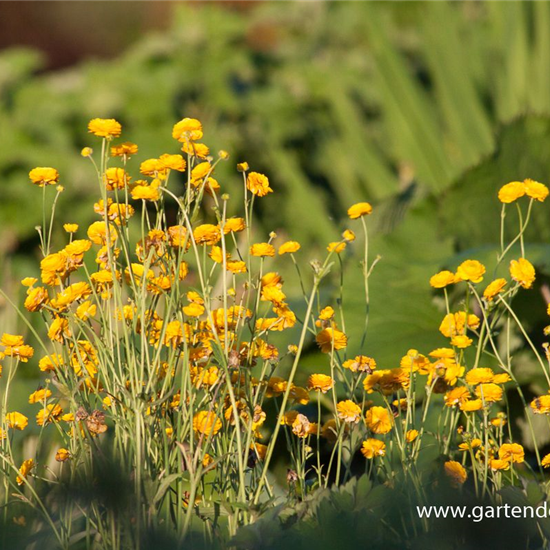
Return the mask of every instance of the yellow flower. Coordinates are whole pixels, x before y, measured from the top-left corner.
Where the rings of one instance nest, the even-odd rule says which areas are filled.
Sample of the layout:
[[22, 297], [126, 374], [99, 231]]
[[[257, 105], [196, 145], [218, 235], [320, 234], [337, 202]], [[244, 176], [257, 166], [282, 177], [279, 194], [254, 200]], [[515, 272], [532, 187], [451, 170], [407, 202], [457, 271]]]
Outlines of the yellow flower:
[[452, 337], [451, 341], [451, 345], [452, 345], [461, 349], [463, 349], [469, 347], [473, 342], [473, 340], [465, 335], [457, 335]]
[[127, 159], [134, 155], [138, 153], [138, 145], [134, 143], [130, 142], [124, 142], [124, 143], [111, 147], [111, 156], [116, 157], [123, 157]]
[[70, 453], [67, 449], [63, 448], [59, 448], [56, 453], [55, 458], [55, 460], [59, 462], [63, 462], [67, 461], [70, 457]]
[[121, 133], [122, 128], [119, 122], [114, 119], [103, 119], [97, 118], [90, 121], [88, 125], [88, 131], [96, 136], [110, 139], [114, 137], [119, 137]]
[[205, 144], [192, 141], [188, 141], [182, 142], [182, 151], [192, 156], [194, 156], [200, 159], [205, 159], [209, 154], [209, 148]]
[[237, 163], [237, 170], [240, 172], [245, 172], [249, 170], [249, 166], [247, 162]]
[[540, 202], [543, 202], [547, 197], [549, 193], [549, 190], [547, 186], [531, 179], [524, 180], [525, 190], [527, 196]]
[[529, 404], [535, 414], [546, 414], [550, 413], [550, 395], [546, 394], [536, 398]]
[[524, 463], [524, 451], [523, 447], [519, 444], [515, 443], [509, 443], [501, 445], [498, 451], [499, 458], [508, 462], [515, 463]]
[[345, 242], [332, 242], [328, 244], [327, 249], [330, 252], [336, 253], [338, 254], [344, 250], [346, 249], [347, 243]]
[[520, 284], [524, 289], [530, 289], [535, 279], [535, 270], [533, 266], [529, 261], [524, 258], [520, 258], [519, 260], [512, 260], [510, 264], [510, 274], [513, 279]]
[[36, 416], [37, 425], [42, 426], [49, 423], [58, 421], [63, 412], [62, 407], [58, 404], [48, 404], [47, 406], [39, 411]]
[[245, 220], [242, 218], [236, 218], [234, 217], [226, 219], [224, 225], [223, 229], [225, 234], [232, 232], [239, 232], [243, 231], [246, 227]]
[[28, 418], [22, 414], [18, 412], [12, 412], [6, 414], [6, 420], [8, 427], [19, 430], [23, 430], [27, 427], [28, 423]]
[[479, 261], [475, 260], [465, 260], [457, 269], [456, 276], [459, 280], [466, 281], [470, 281], [473, 283], [478, 283], [483, 280], [483, 276], [486, 271], [486, 268]]
[[316, 337], [316, 341], [320, 348], [323, 353], [330, 353], [332, 349], [337, 350], [344, 349], [347, 345], [347, 336], [342, 332], [335, 328], [327, 328], [318, 333]]
[[348, 369], [352, 372], [365, 372], [370, 374], [376, 369], [377, 365], [376, 361], [372, 358], [364, 355], [360, 355], [352, 359], [347, 360], [341, 365], [345, 368]]
[[524, 196], [526, 191], [524, 183], [519, 181], [513, 181], [508, 183], [501, 188], [498, 193], [498, 197], [501, 202], [506, 204], [511, 203], [520, 198]]
[[309, 420], [305, 415], [301, 414], [297, 414], [296, 418], [292, 423], [292, 432], [300, 438], [304, 438], [309, 435], [310, 431], [311, 424]]
[[544, 456], [541, 462], [541, 465], [545, 468], [549, 468], [550, 466], [550, 454], [548, 454]]
[[477, 397], [482, 400], [486, 403], [492, 403], [498, 401], [502, 399], [503, 391], [501, 387], [493, 383], [483, 383], [478, 385], [475, 392]]
[[257, 257], [273, 257], [275, 254], [275, 248], [271, 244], [267, 243], [259, 243], [253, 244], [250, 248], [250, 255]]
[[461, 402], [459, 407], [461, 411], [466, 412], [473, 412], [481, 410], [483, 407], [483, 403], [481, 399], [477, 399], [473, 400], [468, 400], [462, 403]]
[[23, 485], [24, 481], [27, 477], [27, 476], [33, 468], [34, 466], [34, 461], [33, 459], [29, 459], [24, 461], [19, 469], [19, 474], [16, 479], [17, 484], [19, 485]]
[[270, 188], [268, 179], [265, 175], [255, 172], [250, 172], [247, 177], [246, 184], [248, 190], [257, 196], [262, 197], [274, 191]]
[[288, 241], [280, 246], [278, 250], [278, 255], [283, 255], [287, 253], [293, 253], [298, 251], [301, 247], [301, 246], [298, 242], [294, 241]]
[[493, 382], [494, 376], [494, 372], [490, 368], [482, 367], [478, 367], [468, 371], [465, 378], [467, 383], [471, 385], [484, 384], [488, 383]]
[[91, 156], [93, 153], [93, 149], [89, 147], [84, 147], [81, 151], [81, 156], [86, 158]]
[[459, 450], [463, 451], [467, 451], [478, 447], [482, 444], [482, 440], [478, 438], [474, 438], [470, 441], [469, 441], [459, 444]]
[[194, 431], [207, 436], [216, 435], [220, 430], [222, 426], [221, 420], [217, 417], [215, 413], [211, 411], [200, 411], [194, 416], [193, 421], [193, 427]]
[[411, 429], [406, 432], [405, 438], [408, 443], [414, 442], [413, 441], [417, 438], [419, 434], [418, 430], [414, 429]]
[[319, 391], [323, 393], [323, 394], [333, 388], [334, 384], [334, 380], [330, 376], [322, 374], [311, 374], [308, 379], [308, 388], [311, 390]]
[[484, 291], [483, 296], [487, 301], [492, 301], [503, 289], [507, 283], [506, 279], [500, 278], [493, 281], [488, 285]]
[[124, 189], [131, 179], [124, 169], [119, 167], [108, 168], [105, 172], [104, 177], [105, 184], [108, 191], [112, 191], [116, 189]]
[[39, 389], [31, 394], [29, 397], [29, 403], [32, 404], [39, 403], [44, 401], [48, 398], [51, 397], [52, 393], [49, 389]]
[[76, 310], [76, 315], [80, 320], [86, 321], [95, 316], [97, 311], [97, 305], [92, 303], [91, 301], [86, 301], [80, 304]]
[[368, 459], [372, 459], [378, 456], [384, 456], [386, 451], [386, 446], [384, 442], [373, 438], [369, 438], [362, 443], [361, 453]]
[[78, 224], [70, 224], [68, 223], [63, 225], [64, 230], [68, 233], [75, 233], [77, 232], [79, 227]]
[[29, 172], [29, 177], [32, 183], [40, 187], [44, 187], [46, 185], [54, 185], [58, 182], [59, 178], [59, 174], [57, 170], [53, 168], [49, 167], [37, 167]]
[[386, 434], [391, 430], [394, 422], [393, 417], [385, 407], [377, 406], [373, 406], [366, 412], [366, 422], [367, 426], [373, 433], [380, 434]]
[[356, 238], [355, 233], [352, 231], [348, 229], [346, 229], [342, 234], [342, 238], [347, 241], [350, 242], [354, 241]]
[[185, 118], [174, 125], [172, 133], [173, 138], [183, 143], [190, 140], [193, 141], [201, 139], [203, 136], [203, 130], [201, 122], [199, 120], [191, 118]]
[[457, 282], [456, 279], [455, 274], [447, 270], [444, 270], [434, 275], [430, 279], [430, 285], [434, 288], [443, 288], [449, 285]]
[[357, 219], [364, 216], [368, 215], [372, 213], [372, 206], [367, 202], [362, 202], [354, 204], [350, 207], [347, 212], [350, 219]]
[[445, 473], [449, 479], [452, 486], [457, 487], [465, 483], [467, 476], [466, 470], [464, 468], [459, 462], [453, 461], [447, 461], [444, 466]]
[[339, 419], [347, 423], [358, 423], [361, 417], [361, 408], [357, 404], [350, 400], [346, 400], [338, 403], [336, 408]]
[[510, 467], [510, 462], [505, 460], [499, 459], [492, 459], [489, 461], [489, 465], [491, 469], [496, 471], [503, 470], [508, 470]]
[[196, 243], [198, 244], [215, 245], [220, 241], [221, 237], [220, 230], [217, 225], [207, 224], [203, 224], [196, 227], [193, 232], [193, 236]]

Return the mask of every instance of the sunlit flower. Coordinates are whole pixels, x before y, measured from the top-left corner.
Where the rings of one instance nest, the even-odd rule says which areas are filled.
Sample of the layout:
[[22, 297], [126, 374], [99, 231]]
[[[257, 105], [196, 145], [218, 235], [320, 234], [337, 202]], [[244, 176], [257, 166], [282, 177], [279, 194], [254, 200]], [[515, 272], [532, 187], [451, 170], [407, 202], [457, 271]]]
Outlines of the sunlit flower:
[[348, 209], [348, 214], [349, 218], [353, 219], [357, 219], [363, 216], [368, 215], [372, 213], [372, 206], [367, 202], [361, 202], [353, 205]]
[[19, 469], [19, 474], [16, 479], [17, 484], [19, 485], [23, 485], [24, 481], [34, 466], [34, 461], [33, 459], [29, 459], [24, 461]]
[[332, 350], [339, 350], [345, 348], [347, 345], [347, 336], [342, 332], [334, 328], [326, 328], [316, 335], [316, 341], [318, 345], [323, 353], [331, 353]]
[[392, 429], [393, 423], [393, 417], [385, 407], [377, 406], [372, 406], [366, 413], [366, 423], [369, 430], [377, 434], [386, 434]]
[[491, 301], [503, 290], [507, 283], [506, 279], [500, 278], [493, 281], [488, 285], [484, 291], [483, 296], [487, 301]]
[[119, 122], [114, 119], [105, 119], [95, 118], [90, 121], [88, 125], [88, 129], [90, 133], [94, 134], [95, 136], [107, 138], [119, 137], [121, 133], [122, 128]]
[[500, 459], [508, 462], [515, 463], [523, 463], [525, 454], [523, 447], [519, 444], [515, 443], [502, 444], [498, 451], [498, 455]]
[[374, 438], [370, 438], [362, 442], [361, 452], [366, 459], [372, 459], [378, 456], [384, 456], [386, 451], [386, 446], [384, 442]]
[[18, 412], [11, 412], [6, 414], [6, 420], [8, 427], [19, 430], [23, 430], [27, 427], [28, 423], [28, 418], [22, 414]]
[[323, 393], [327, 393], [334, 385], [334, 381], [331, 376], [326, 375], [322, 374], [311, 374], [308, 379], [308, 388], [311, 390], [319, 391]]
[[339, 419], [347, 423], [358, 423], [361, 418], [361, 408], [357, 404], [350, 400], [346, 400], [338, 403], [336, 408], [337, 410], [337, 414]]
[[465, 483], [467, 476], [466, 470], [464, 468], [459, 462], [453, 461], [447, 461], [444, 465], [444, 470], [446, 475], [449, 479], [452, 486], [457, 487]]
[[287, 241], [279, 247], [278, 252], [279, 255], [284, 255], [284, 254], [297, 252], [300, 248], [301, 247], [299, 243], [295, 241]]
[[499, 200], [503, 203], [511, 203], [520, 198], [524, 196], [526, 191], [524, 183], [519, 181], [513, 181], [506, 184], [499, 190], [498, 195]]
[[524, 258], [520, 258], [519, 260], [512, 260], [510, 263], [510, 274], [513, 279], [520, 284], [523, 288], [527, 289], [531, 288], [536, 276], [534, 267], [529, 261]]
[[37, 167], [29, 172], [29, 177], [32, 183], [41, 187], [48, 185], [56, 185], [59, 179], [59, 174], [57, 170], [53, 168], [49, 167]]
[[444, 288], [449, 285], [457, 282], [455, 274], [447, 270], [445, 270], [433, 275], [430, 279], [430, 285], [435, 288]]
[[201, 122], [199, 120], [191, 118], [185, 118], [174, 125], [172, 132], [172, 137], [181, 142], [185, 142], [189, 140], [194, 141], [201, 139], [203, 136], [203, 130]]
[[470, 281], [473, 283], [477, 283], [481, 282], [486, 271], [485, 266], [476, 260], [466, 260], [459, 265], [457, 269], [456, 276], [459, 280], [466, 281]]
[[193, 421], [193, 427], [194, 431], [206, 436], [215, 435], [219, 432], [222, 426], [221, 420], [217, 417], [215, 413], [211, 411], [200, 411], [194, 416]]
[[250, 172], [247, 177], [246, 183], [247, 189], [255, 195], [262, 197], [274, 191], [269, 185], [269, 180], [265, 175], [255, 172]]

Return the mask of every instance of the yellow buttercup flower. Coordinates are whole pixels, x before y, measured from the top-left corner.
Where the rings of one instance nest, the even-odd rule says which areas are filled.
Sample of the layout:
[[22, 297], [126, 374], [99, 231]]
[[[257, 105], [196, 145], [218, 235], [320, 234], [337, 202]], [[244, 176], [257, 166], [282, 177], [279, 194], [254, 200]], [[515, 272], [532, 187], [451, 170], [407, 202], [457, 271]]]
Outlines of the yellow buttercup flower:
[[456, 276], [459, 280], [466, 281], [470, 281], [473, 283], [477, 283], [481, 282], [486, 271], [485, 266], [476, 260], [465, 260], [457, 269]]
[[361, 417], [361, 408], [357, 404], [350, 400], [346, 400], [338, 403], [336, 407], [337, 411], [338, 418], [343, 421], [347, 423], [358, 423]]
[[367, 202], [362, 202], [354, 204], [350, 207], [347, 212], [350, 219], [357, 219], [364, 216], [368, 215], [372, 213], [372, 206]]
[[116, 157], [122, 157], [127, 159], [134, 155], [138, 153], [138, 145], [134, 143], [130, 142], [124, 142], [124, 143], [111, 147], [111, 156]]
[[269, 180], [265, 175], [255, 172], [250, 172], [247, 177], [246, 184], [248, 190], [258, 197], [262, 197], [274, 191], [269, 185]]
[[67, 449], [63, 448], [59, 448], [56, 453], [55, 458], [55, 460], [59, 462], [63, 462], [67, 461], [70, 457], [71, 455], [70, 453]]
[[499, 448], [498, 453], [500, 459], [508, 462], [515, 463], [523, 463], [525, 454], [523, 447], [519, 444], [515, 443], [507, 443], [509, 444], [504, 444]]
[[68, 223], [63, 225], [64, 230], [68, 233], [75, 233], [77, 232], [79, 227], [78, 224], [70, 224]]
[[520, 198], [524, 196], [526, 191], [524, 183], [519, 181], [513, 181], [501, 187], [498, 193], [498, 197], [501, 202], [506, 204], [511, 203]]
[[373, 438], [370, 438], [362, 442], [361, 452], [365, 458], [370, 459], [380, 456], [384, 456], [386, 451], [386, 446], [384, 442]]
[[19, 474], [16, 479], [17, 484], [19, 485], [23, 485], [24, 481], [34, 466], [34, 461], [33, 459], [29, 459], [24, 461], [19, 469]]
[[529, 261], [524, 258], [520, 258], [519, 260], [512, 260], [510, 263], [510, 274], [513, 279], [521, 285], [524, 289], [530, 289], [536, 277], [535, 270], [533, 266]]
[[259, 243], [253, 244], [250, 248], [250, 255], [258, 257], [273, 257], [275, 254], [275, 249], [272, 244], [266, 243]]
[[320, 391], [322, 393], [327, 393], [334, 385], [334, 381], [331, 376], [326, 375], [322, 374], [313, 374], [309, 376], [307, 385], [310, 390]]
[[96, 136], [105, 138], [109, 139], [120, 136], [122, 128], [119, 122], [114, 119], [105, 119], [95, 118], [89, 122], [88, 127], [88, 131]]
[[29, 173], [29, 177], [32, 183], [41, 187], [48, 185], [56, 185], [59, 179], [59, 174], [57, 170], [53, 168], [49, 167], [38, 167], [33, 169]]
[[550, 467], [550, 454], [546, 454], [543, 458], [541, 462], [541, 464], [545, 469]]
[[199, 120], [191, 118], [185, 118], [174, 125], [172, 132], [172, 137], [181, 142], [200, 140], [203, 136], [203, 128], [201, 123]]
[[549, 190], [547, 186], [541, 183], [535, 181], [531, 179], [525, 179], [524, 182], [526, 195], [535, 200], [542, 202], [547, 198], [549, 194]]
[[297, 252], [301, 247], [301, 246], [298, 242], [294, 241], [288, 241], [280, 246], [278, 250], [278, 254], [280, 255], [284, 255], [284, 254]]
[[434, 275], [430, 279], [430, 285], [434, 288], [444, 288], [449, 285], [457, 282], [455, 274], [447, 270], [444, 270]]
[[417, 438], [419, 434], [418, 430], [414, 429], [411, 429], [406, 432], [405, 438], [408, 443], [414, 442]]
[[373, 406], [366, 412], [366, 423], [369, 430], [377, 434], [385, 434], [391, 431], [394, 422], [393, 417], [385, 407], [377, 406]]
[[467, 473], [465, 469], [459, 462], [453, 461], [447, 461], [444, 465], [444, 470], [446, 475], [449, 479], [452, 486], [457, 487], [465, 483], [467, 477]]
[[6, 414], [6, 420], [8, 427], [19, 430], [23, 430], [27, 427], [28, 423], [28, 418], [22, 414], [18, 412], [11, 412]]
[[484, 291], [483, 296], [487, 301], [491, 301], [503, 290], [507, 283], [507, 281], [503, 278], [498, 278], [489, 284]]
[[341, 242], [332, 242], [328, 244], [327, 249], [329, 252], [333, 252], [338, 254], [344, 250], [348, 244], [344, 241]]
[[215, 435], [219, 432], [222, 426], [221, 420], [217, 417], [215, 413], [211, 411], [200, 411], [194, 416], [193, 421], [193, 427], [194, 431], [206, 436]]
[[503, 395], [503, 391], [501, 387], [493, 383], [482, 383], [476, 387], [476, 396], [481, 399], [486, 403], [492, 403], [501, 400]]
[[333, 328], [326, 328], [316, 335], [316, 340], [323, 353], [330, 353], [332, 349], [337, 350], [344, 349], [347, 345], [347, 336], [342, 332], [337, 329]]

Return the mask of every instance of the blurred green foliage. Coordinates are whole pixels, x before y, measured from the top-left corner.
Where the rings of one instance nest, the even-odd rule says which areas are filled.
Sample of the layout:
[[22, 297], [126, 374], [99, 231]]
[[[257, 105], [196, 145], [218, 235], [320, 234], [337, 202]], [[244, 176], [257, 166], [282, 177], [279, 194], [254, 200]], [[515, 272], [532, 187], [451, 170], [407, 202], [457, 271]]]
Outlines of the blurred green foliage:
[[[97, 193], [93, 172], [78, 150], [94, 142], [86, 133], [86, 122], [93, 117], [115, 117], [124, 125], [123, 138], [139, 143], [140, 155], [131, 161], [136, 170], [140, 160], [176, 150], [170, 132], [173, 123], [186, 115], [202, 119], [212, 152], [222, 147], [232, 153], [231, 161], [220, 168], [219, 179], [228, 192], [238, 194], [241, 186], [233, 164], [246, 159], [254, 169], [268, 174], [276, 193], [260, 206], [260, 221], [266, 231], [283, 228], [313, 254], [327, 242], [338, 238], [346, 208], [355, 201], [368, 200], [377, 206], [372, 221], [375, 238], [372, 248], [383, 257], [373, 273], [373, 299], [367, 343], [382, 364], [390, 367], [409, 346], [421, 348], [443, 344], [436, 331], [441, 310], [432, 301], [427, 278], [443, 265], [455, 266], [458, 255], [496, 243], [500, 211], [495, 195], [499, 186], [506, 181], [531, 177], [548, 182], [550, 134], [550, 5], [546, 3], [409, 2], [289, 3], [264, 2], [244, 12], [210, 4], [175, 5], [172, 28], [149, 35], [112, 61], [89, 61], [70, 69], [42, 74], [40, 54], [15, 48], [0, 55], [0, 167], [2, 194], [0, 205], [0, 257], [16, 252], [15, 275], [23, 274], [28, 265], [26, 259], [36, 243], [34, 226], [41, 220], [40, 193], [28, 183], [27, 172], [37, 164], [58, 167], [66, 190], [59, 203], [59, 220], [85, 223], [95, 219], [88, 200]], [[529, 240], [549, 242], [548, 204], [538, 207]], [[352, 298], [362, 293], [362, 281], [352, 276], [346, 283], [346, 301], [360, 311]]]

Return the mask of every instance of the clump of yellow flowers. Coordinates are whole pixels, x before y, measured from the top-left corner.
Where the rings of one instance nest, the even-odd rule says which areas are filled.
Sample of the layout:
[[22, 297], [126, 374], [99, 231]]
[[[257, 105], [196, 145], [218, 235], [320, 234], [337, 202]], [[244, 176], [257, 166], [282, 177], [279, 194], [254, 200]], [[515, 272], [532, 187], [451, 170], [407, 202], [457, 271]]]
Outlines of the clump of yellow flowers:
[[[254, 203], [274, 192], [268, 177], [239, 162], [244, 199], [243, 214], [230, 216], [230, 198], [216, 174], [217, 165], [230, 157], [224, 150], [213, 156], [203, 140], [202, 123], [187, 117], [175, 124], [171, 133], [181, 151], [142, 161], [138, 169], [129, 169], [139, 146], [130, 142], [115, 143], [123, 129], [115, 119], [93, 119], [87, 128], [98, 140], [100, 154], [87, 146], [81, 151], [97, 175], [99, 198], [92, 207], [98, 219], [85, 229], [73, 222], [62, 224], [67, 240], [54, 248], [52, 240], [54, 216], [40, 228], [42, 257], [36, 274], [21, 281], [27, 291], [23, 307], [41, 320], [42, 332], [30, 325], [36, 350], [19, 334], [2, 334], [0, 356], [7, 379], [1, 406], [1, 461], [5, 495], [14, 491], [40, 511], [37, 520], [50, 527], [63, 548], [79, 528], [111, 547], [131, 547], [142, 529], [163, 525], [183, 537], [200, 521], [210, 530], [209, 518], [223, 505], [223, 527], [230, 536], [254, 518], [254, 508], [274, 501], [277, 481], [273, 476], [274, 451], [285, 445], [290, 493], [300, 500], [319, 488], [346, 481], [353, 475], [350, 466], [356, 454], [364, 461], [366, 475], [392, 483], [398, 470], [420, 486], [424, 480], [415, 465], [425, 445], [437, 445], [444, 460], [441, 470], [454, 488], [472, 480], [478, 495], [492, 494], [526, 470], [550, 467], [550, 456], [539, 456], [535, 440], [537, 465], [526, 465], [523, 447], [511, 439], [505, 405], [507, 385], [516, 385], [527, 411], [550, 416], [550, 393], [539, 396], [528, 405], [514, 376], [510, 349], [496, 339], [502, 323], [519, 323], [510, 303], [517, 293], [532, 288], [537, 274], [525, 254], [523, 238], [528, 215], [514, 240], [501, 246], [498, 265], [517, 244], [521, 255], [509, 261], [509, 275], [488, 281], [487, 267], [473, 258], [431, 277], [430, 285], [445, 295], [445, 310], [439, 330], [449, 344], [433, 350], [408, 349], [398, 365], [380, 368], [367, 349], [348, 357], [349, 340], [334, 304], [321, 303], [319, 290], [334, 261], [357, 236], [347, 227], [339, 240], [329, 243], [323, 261], [313, 261], [307, 278], [298, 270], [304, 295], [303, 305], [293, 311], [276, 262], [298, 263], [299, 242], [279, 240], [275, 233], [255, 238]], [[75, 519], [66, 510], [55, 513], [68, 519], [60, 525], [36, 488], [40, 484], [54, 484], [92, 466], [106, 444], [133, 482], [134, 497], [125, 523], [97, 506]], [[9, 387], [22, 362], [42, 373], [42, 383], [28, 398], [37, 411], [34, 421], [12, 408]], [[548, 187], [531, 180], [506, 184], [497, 194], [504, 207], [526, 196], [531, 206], [548, 198]], [[369, 307], [369, 281], [377, 260], [369, 260], [366, 217], [374, 210], [368, 202], [350, 205], [347, 217], [362, 228], [366, 312]], [[316, 344], [325, 362], [299, 386], [301, 354], [309, 341]], [[30, 170], [30, 181], [44, 190], [55, 184], [59, 196], [62, 177], [54, 167], [41, 167]], [[40, 427], [40, 445], [34, 444], [32, 456], [20, 457], [20, 442], [32, 422]], [[531, 345], [550, 386], [549, 356]], [[439, 431], [426, 427], [430, 410], [439, 410]], [[462, 300], [450, 300], [450, 290], [461, 288]], [[279, 344], [281, 331], [289, 334], [286, 349]]]

